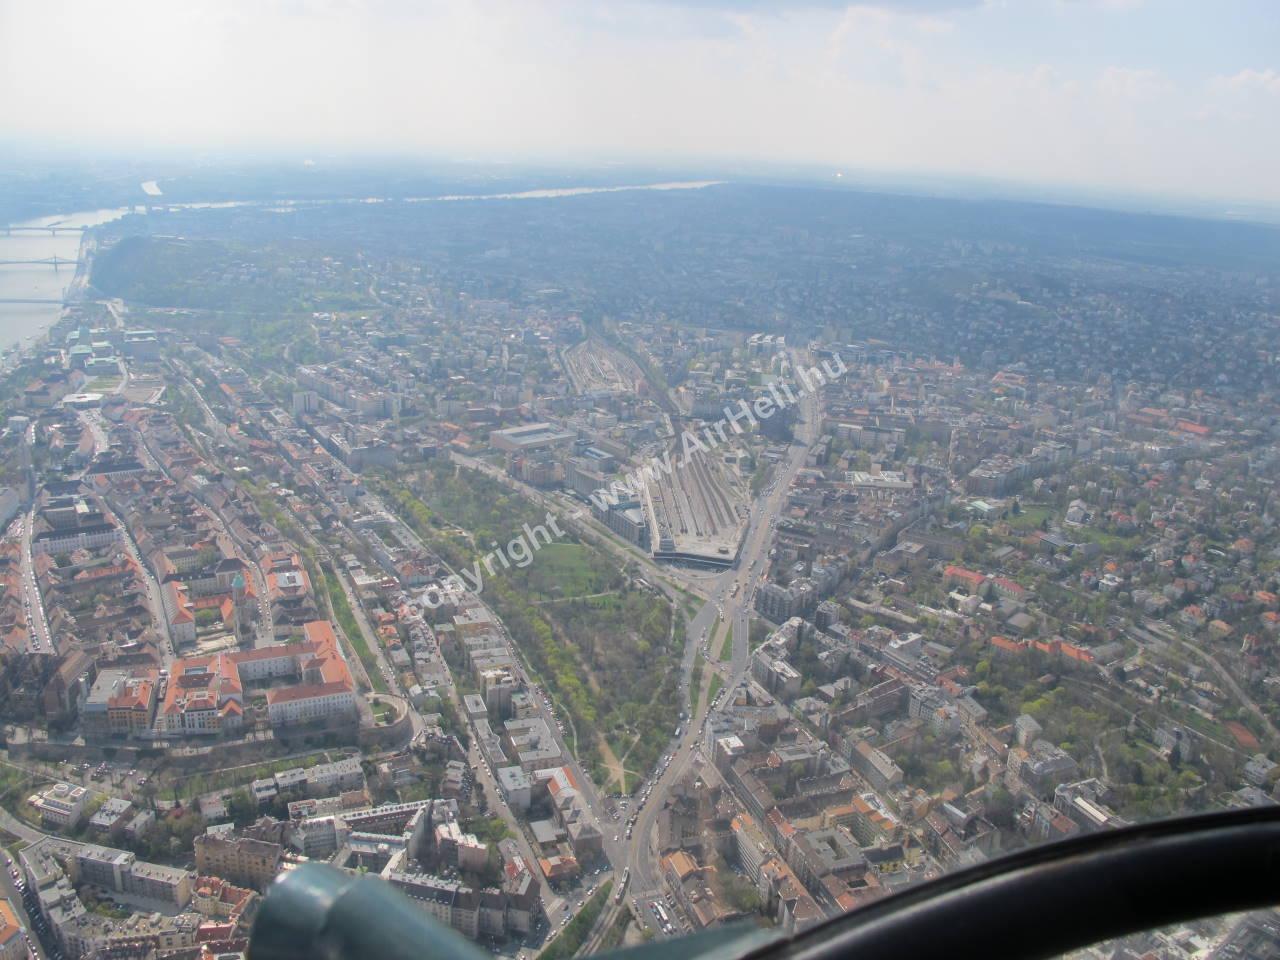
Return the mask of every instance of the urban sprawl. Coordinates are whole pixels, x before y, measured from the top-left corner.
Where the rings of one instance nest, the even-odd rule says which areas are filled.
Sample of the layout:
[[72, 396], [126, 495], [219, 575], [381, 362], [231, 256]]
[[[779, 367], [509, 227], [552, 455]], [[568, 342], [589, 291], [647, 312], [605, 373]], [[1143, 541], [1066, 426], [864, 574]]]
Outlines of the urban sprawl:
[[[97, 238], [92, 283], [41, 343], [8, 354], [0, 453], [0, 717], [4, 724], [0, 957], [211, 958], [242, 954], [259, 899], [276, 876], [311, 860], [381, 877], [442, 923], [510, 958], [560, 957], [752, 919], [791, 932], [964, 866], [1025, 846], [1175, 813], [1275, 802], [1280, 758], [1280, 537], [1275, 518], [1280, 439], [1274, 393], [1227, 378], [1195, 384], [1107, 368], [1057, 374], [1044, 363], [969, 352], [966, 359], [832, 330], [700, 326], [653, 314], [601, 320], [548, 295], [468, 295], [397, 259], [312, 254], [221, 260], [194, 279], [206, 287], [344, 289], [357, 304], [225, 313], [167, 302], [136, 278], [187, 237], [110, 227]], [[1139, 948], [1204, 957], [1277, 932], [1264, 917], [1215, 921], [1145, 936]], [[1000, 329], [1036, 291], [973, 287], [958, 295], [979, 329]]]

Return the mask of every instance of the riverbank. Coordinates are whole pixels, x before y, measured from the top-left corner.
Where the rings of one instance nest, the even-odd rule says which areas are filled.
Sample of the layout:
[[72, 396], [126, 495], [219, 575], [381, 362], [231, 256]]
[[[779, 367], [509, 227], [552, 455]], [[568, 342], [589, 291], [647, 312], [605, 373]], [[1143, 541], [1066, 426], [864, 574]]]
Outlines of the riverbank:
[[[63, 299], [68, 302], [77, 302], [85, 300], [90, 286], [90, 280], [92, 272], [92, 261], [97, 249], [97, 238], [91, 230], [85, 230], [82, 234], [77, 256], [78, 261], [75, 273], [65, 290]], [[65, 305], [62, 310], [65, 314]]]
[[21, 362], [30, 355], [42, 353], [49, 344], [51, 332], [65, 317], [70, 303], [84, 301], [89, 290], [93, 256], [96, 251], [96, 240], [86, 231], [82, 234], [77, 254], [77, 264], [75, 272], [60, 295], [61, 305], [55, 302], [48, 304], [48, 310], [31, 308], [44, 308], [45, 304], [0, 304], [0, 310], [9, 307], [29, 308], [21, 312], [28, 320], [22, 325], [27, 332], [20, 340], [16, 339], [4, 347], [7, 352], [5, 367]]
[[[89, 299], [92, 260], [98, 245], [93, 229], [116, 219], [128, 211], [111, 208], [42, 217], [13, 226], [31, 228], [58, 227], [83, 227], [83, 231], [50, 233], [30, 230], [0, 234], [0, 260], [10, 261], [0, 267], [0, 351], [16, 347], [25, 353], [37, 347], [50, 330], [64, 315], [64, 302]], [[56, 267], [49, 262], [55, 258], [59, 261], [76, 262], [76, 267], [69, 279], [66, 266]]]
[[[0, 351], [17, 344], [32, 344], [36, 337], [45, 334], [63, 316], [62, 300], [76, 301], [89, 299], [90, 263], [97, 244], [91, 230], [128, 214], [132, 208], [122, 207], [42, 216], [11, 226], [28, 228], [85, 227], [77, 244], [74, 232], [48, 233], [39, 230], [0, 234], [0, 259], [23, 263], [0, 266]], [[276, 199], [162, 203], [155, 204], [166, 209], [192, 210], [249, 207], [283, 211], [310, 205], [381, 203], [447, 203], [493, 201], [546, 200], [615, 192], [698, 190], [718, 186], [726, 181], [702, 180], [618, 185], [546, 188], [488, 194], [450, 194], [404, 197], [336, 197], [309, 199]], [[53, 258], [70, 261], [74, 255], [80, 262], [70, 283], [64, 287], [57, 269], [45, 262]], [[155, 181], [147, 181], [157, 193], [142, 188], [151, 204], [160, 199], [160, 188]]]

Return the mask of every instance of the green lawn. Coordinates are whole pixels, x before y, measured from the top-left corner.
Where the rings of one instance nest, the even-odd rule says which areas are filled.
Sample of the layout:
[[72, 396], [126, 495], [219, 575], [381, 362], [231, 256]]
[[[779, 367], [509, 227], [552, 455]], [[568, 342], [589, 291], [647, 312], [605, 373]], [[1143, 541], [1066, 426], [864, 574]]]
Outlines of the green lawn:
[[725, 623], [722, 627], [719, 635], [719, 647], [717, 656], [720, 662], [727, 662], [732, 659], [733, 645], [733, 629], [731, 623]]
[[543, 547], [537, 554], [534, 565], [538, 568], [534, 587], [546, 589], [547, 595], [554, 597], [577, 597], [599, 592], [609, 587], [607, 572], [600, 570], [593, 564], [593, 551], [588, 547], [574, 543], [552, 542]]
[[486, 817], [476, 817], [464, 820], [462, 824], [464, 831], [475, 834], [482, 842], [495, 844], [512, 835], [504, 820], [498, 816], [488, 816]]
[[1040, 529], [1042, 522], [1052, 519], [1053, 510], [1050, 506], [1023, 505], [1020, 513], [1016, 516], [1010, 516], [1008, 520], [1009, 525], [1013, 530], [1026, 531]]
[[723, 681], [721, 676], [717, 673], [712, 676], [709, 686], [708, 693], [709, 701], [714, 702], [715, 698], [723, 686]]
[[696, 715], [700, 699], [703, 674], [706, 661], [700, 652], [696, 657], [690, 680], [690, 716]]
[[753, 495], [758, 495], [766, 486], [773, 471], [773, 464], [769, 461], [761, 458], [758, 462], [751, 478], [750, 485], [750, 490]]
[[1110, 533], [1089, 526], [1084, 527], [1070, 528], [1068, 534], [1071, 539], [1081, 542], [1089, 542], [1097, 544], [1105, 554], [1116, 555], [1128, 553], [1142, 544], [1142, 538], [1138, 535], [1123, 536]]
[[365, 668], [374, 690], [381, 693], [389, 692], [387, 684], [357, 622], [336, 575], [329, 571], [325, 571], [324, 577], [334, 617], [352, 645]]
[[[345, 755], [345, 751], [339, 750], [332, 752], [320, 751], [304, 756], [276, 759], [259, 764], [194, 775], [187, 773], [163, 774], [167, 783], [177, 784], [181, 797], [193, 797], [218, 790], [229, 790], [250, 784], [255, 780], [268, 778], [282, 771], [297, 768], [308, 769], [318, 764]], [[167, 786], [158, 792], [163, 796], [169, 792]]]

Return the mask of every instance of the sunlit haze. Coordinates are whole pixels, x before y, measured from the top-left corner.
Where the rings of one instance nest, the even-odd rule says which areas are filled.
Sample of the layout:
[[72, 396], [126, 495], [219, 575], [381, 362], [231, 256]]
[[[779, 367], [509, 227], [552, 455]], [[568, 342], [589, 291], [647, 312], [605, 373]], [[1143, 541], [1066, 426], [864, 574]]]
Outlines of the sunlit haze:
[[1280, 150], [1280, 21], [1267, 0], [1219, 3], [1064, 0], [771, 4], [763, 2], [485, 2], [67, 3], [6, 3], [0, 7], [0, 127], [10, 141], [74, 147], [314, 150], [513, 160], [741, 160], [829, 165], [850, 170], [937, 174], [1248, 200], [1280, 200], [1273, 159]]

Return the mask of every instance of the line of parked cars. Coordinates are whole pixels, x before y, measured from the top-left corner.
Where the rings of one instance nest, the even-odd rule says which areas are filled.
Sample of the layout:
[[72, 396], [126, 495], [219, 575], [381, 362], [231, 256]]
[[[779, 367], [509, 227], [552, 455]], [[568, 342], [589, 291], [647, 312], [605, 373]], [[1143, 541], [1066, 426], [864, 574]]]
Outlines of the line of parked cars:
[[[14, 885], [22, 897], [23, 905], [34, 930], [44, 948], [46, 957], [56, 960], [65, 960], [61, 950], [52, 942], [48, 924], [40, 910], [36, 892], [29, 887], [11, 856], [5, 853], [6, 865]], [[29, 930], [24, 929], [22, 934], [30, 957], [37, 957], [38, 950]]]

